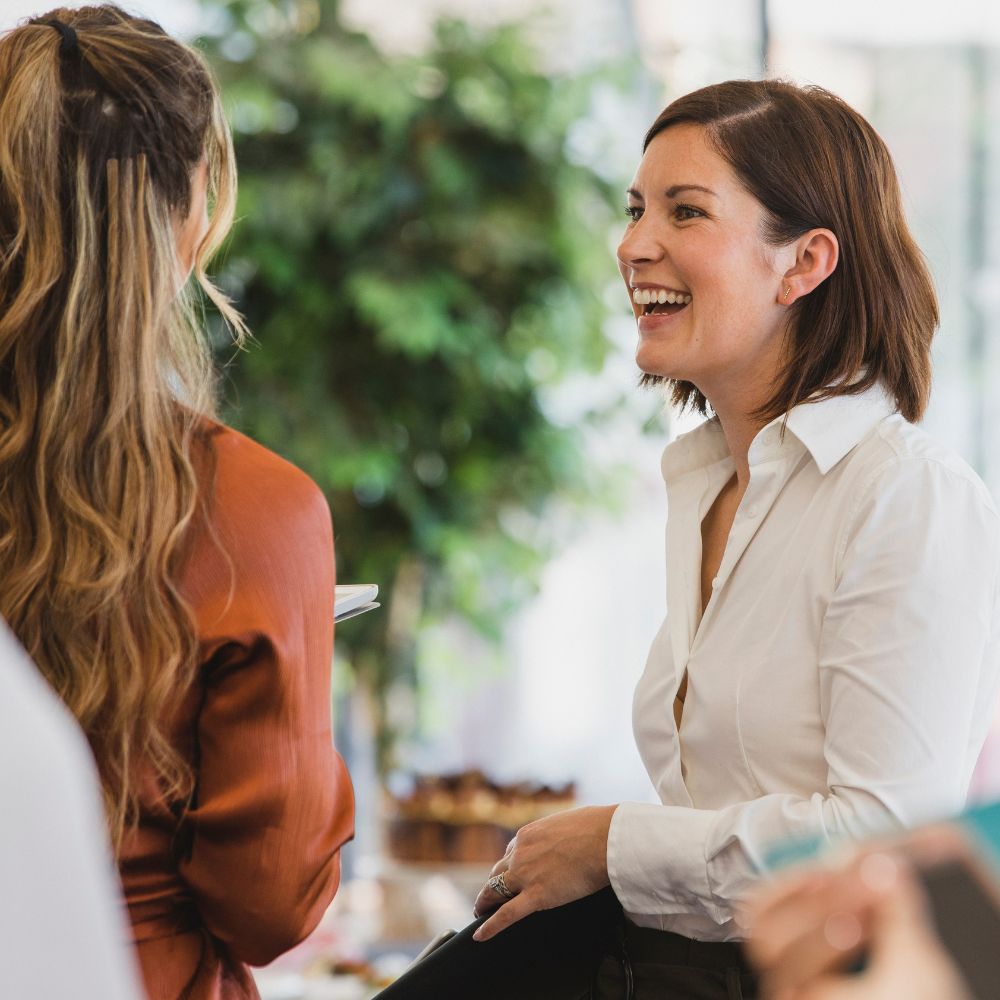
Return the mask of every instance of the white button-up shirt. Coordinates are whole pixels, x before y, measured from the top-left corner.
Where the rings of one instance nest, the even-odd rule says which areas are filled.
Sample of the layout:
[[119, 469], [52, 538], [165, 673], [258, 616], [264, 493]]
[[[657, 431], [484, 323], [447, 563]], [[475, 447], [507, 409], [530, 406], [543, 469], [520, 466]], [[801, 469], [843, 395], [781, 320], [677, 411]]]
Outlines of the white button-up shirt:
[[[708, 941], [739, 937], [732, 908], [760, 872], [768, 849], [792, 838], [858, 836], [960, 809], [991, 718], [998, 681], [1000, 524], [994, 502], [969, 466], [896, 413], [883, 391], [879, 390], [799, 406], [761, 431], [749, 447], [750, 483], [735, 516], [710, 601], [701, 615], [701, 521], [735, 468], [717, 419], [709, 421], [666, 447], [662, 465], [667, 488], [667, 618], [655, 638], [635, 696], [633, 722], [638, 747], [662, 804], [622, 803], [612, 819], [607, 855], [611, 884], [633, 922]], [[671, 706], [686, 670], [688, 688], [679, 733]]]

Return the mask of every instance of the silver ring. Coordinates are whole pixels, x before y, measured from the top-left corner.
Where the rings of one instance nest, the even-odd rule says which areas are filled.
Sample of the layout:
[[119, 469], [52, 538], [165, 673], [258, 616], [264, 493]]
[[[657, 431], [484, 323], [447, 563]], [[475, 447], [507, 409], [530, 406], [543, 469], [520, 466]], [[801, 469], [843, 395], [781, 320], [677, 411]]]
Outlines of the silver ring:
[[505, 876], [506, 872], [502, 872], [489, 878], [486, 885], [495, 892], [507, 899], [512, 898], [517, 894], [507, 886]]

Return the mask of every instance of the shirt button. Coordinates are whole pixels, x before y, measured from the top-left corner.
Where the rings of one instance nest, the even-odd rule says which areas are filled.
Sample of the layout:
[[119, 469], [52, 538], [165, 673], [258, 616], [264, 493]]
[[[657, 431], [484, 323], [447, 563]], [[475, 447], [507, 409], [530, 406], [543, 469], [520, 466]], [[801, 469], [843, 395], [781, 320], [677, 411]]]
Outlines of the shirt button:
[[746, 516], [751, 519], [755, 518], [757, 515], [757, 507], [749, 507], [746, 513]]

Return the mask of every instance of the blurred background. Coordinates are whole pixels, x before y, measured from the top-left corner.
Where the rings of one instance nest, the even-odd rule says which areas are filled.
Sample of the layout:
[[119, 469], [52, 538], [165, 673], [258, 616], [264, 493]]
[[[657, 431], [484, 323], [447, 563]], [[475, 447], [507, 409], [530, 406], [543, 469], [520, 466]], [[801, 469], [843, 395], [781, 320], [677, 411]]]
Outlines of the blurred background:
[[[218, 73], [234, 131], [240, 172], [239, 220], [216, 275], [248, 317], [257, 341], [238, 355], [217, 337], [225, 419], [304, 468], [325, 490], [333, 511], [340, 583], [378, 583], [383, 607], [337, 628], [336, 735], [358, 787], [358, 839], [345, 853], [345, 888], [315, 936], [260, 976], [266, 998], [367, 997], [443, 925], [464, 923], [485, 872], [518, 825], [557, 807], [653, 797], [630, 736], [631, 693], [664, 610], [662, 447], [698, 419], [666, 412], [660, 394], [638, 388], [632, 316], [612, 256], [644, 130], [668, 100], [701, 85], [735, 77], [779, 76], [828, 86], [873, 120], [895, 156], [913, 229], [936, 277], [942, 312], [928, 430], [961, 452], [998, 496], [1000, 471], [1000, 7], [987, 0], [796, 3], [786, 0], [339, 0], [138, 0], [125, 5], [199, 45]], [[977, 797], [1000, 795], [1000, 734], [992, 736], [974, 782]], [[48, 8], [37, 0], [1, 0], [0, 31]]]

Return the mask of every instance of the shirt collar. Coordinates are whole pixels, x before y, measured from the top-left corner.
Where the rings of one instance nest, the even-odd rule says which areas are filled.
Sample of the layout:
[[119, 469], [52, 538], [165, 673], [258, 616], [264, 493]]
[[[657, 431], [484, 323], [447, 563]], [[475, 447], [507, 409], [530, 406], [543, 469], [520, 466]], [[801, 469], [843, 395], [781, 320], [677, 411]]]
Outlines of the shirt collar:
[[727, 443], [718, 418], [713, 417], [687, 433], [681, 435], [667, 446], [662, 456], [661, 467], [664, 480], [669, 484], [695, 471], [703, 469], [724, 459], [730, 458]]
[[[868, 434], [870, 430], [898, 408], [879, 384], [859, 394], [838, 396], [826, 399], [806, 401], [792, 408], [787, 414], [787, 428], [809, 452], [823, 476], [832, 468]], [[694, 471], [706, 468], [729, 457], [728, 447], [718, 419], [713, 417], [669, 444], [664, 451], [661, 466], [664, 479], [668, 484]], [[786, 417], [778, 417], [759, 432], [753, 444], [761, 440], [770, 428], [781, 426]], [[751, 466], [756, 448], [751, 445]]]
[[787, 415], [787, 427], [809, 451], [821, 474], [824, 475], [861, 442], [874, 427], [897, 410], [895, 403], [880, 384], [856, 395], [842, 395], [822, 400], [808, 401], [793, 408]]

